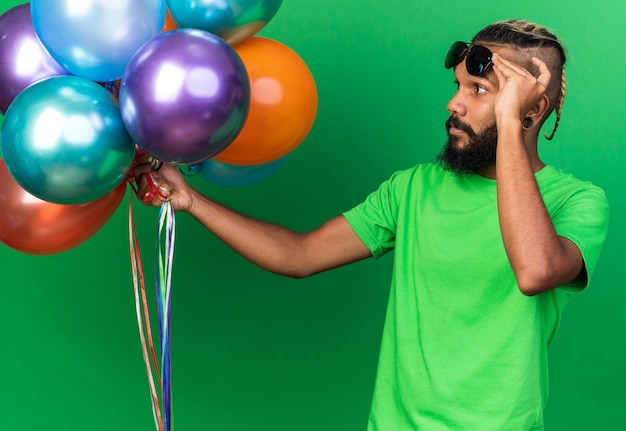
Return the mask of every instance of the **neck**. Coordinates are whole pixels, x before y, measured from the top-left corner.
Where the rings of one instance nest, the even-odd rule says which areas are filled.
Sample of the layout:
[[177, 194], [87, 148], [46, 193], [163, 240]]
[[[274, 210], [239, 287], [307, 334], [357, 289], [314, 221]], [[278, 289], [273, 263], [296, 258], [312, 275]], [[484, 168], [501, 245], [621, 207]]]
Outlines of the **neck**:
[[[535, 174], [547, 165], [539, 158], [537, 150], [537, 143], [535, 142], [532, 146], [532, 150], [527, 151], [528, 161], [533, 172]], [[478, 172], [478, 174], [486, 178], [497, 180], [497, 168], [498, 164], [496, 160], [496, 163], [488, 168], [487, 168], [482, 171]]]

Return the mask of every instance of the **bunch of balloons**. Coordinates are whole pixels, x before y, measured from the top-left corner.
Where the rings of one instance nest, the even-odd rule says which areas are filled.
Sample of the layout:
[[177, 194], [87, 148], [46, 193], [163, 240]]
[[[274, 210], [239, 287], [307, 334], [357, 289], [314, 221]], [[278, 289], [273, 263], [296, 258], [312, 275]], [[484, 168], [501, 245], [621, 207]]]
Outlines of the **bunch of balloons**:
[[0, 172], [0, 241], [13, 248], [32, 254], [57, 253], [76, 246], [91, 237], [117, 209], [138, 150], [157, 159], [197, 171], [208, 181], [227, 186], [251, 185], [273, 175], [309, 133], [317, 113], [317, 93], [313, 77], [303, 60], [292, 50], [278, 41], [256, 35], [275, 15], [283, 0], [137, 0], [120, 2], [61, 0], [33, 0], [0, 14], [0, 113], [5, 116], [0, 135], [2, 154]]

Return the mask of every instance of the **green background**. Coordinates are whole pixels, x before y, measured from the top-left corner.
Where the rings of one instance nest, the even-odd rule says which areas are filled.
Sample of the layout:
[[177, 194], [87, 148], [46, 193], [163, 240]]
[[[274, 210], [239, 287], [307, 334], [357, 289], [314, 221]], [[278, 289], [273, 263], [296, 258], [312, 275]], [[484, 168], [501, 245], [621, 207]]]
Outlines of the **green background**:
[[[284, 168], [263, 183], [243, 188], [223, 188], [196, 177], [189, 180], [205, 193], [245, 213], [300, 229], [309, 229], [356, 204], [394, 171], [434, 159], [445, 139], [446, 103], [455, 90], [452, 73], [442, 67], [444, 53], [452, 41], [469, 39], [483, 25], [505, 18], [528, 18], [555, 29], [569, 49], [568, 90], [560, 127], [553, 142], [540, 140], [543, 159], [605, 188], [612, 207], [611, 229], [591, 289], [571, 299], [559, 335], [551, 347], [551, 392], [546, 414], [548, 431], [618, 430], [626, 423], [625, 261], [623, 255], [625, 204], [623, 167], [626, 163], [624, 109], [625, 25], [626, 4], [617, 0], [520, 2], [415, 0], [285, 0], [275, 17], [261, 33], [293, 48], [304, 60], [315, 77], [319, 95], [319, 114], [309, 136], [291, 155]], [[185, 214], [179, 214], [172, 290], [172, 352], [175, 425], [177, 430], [258, 431], [358, 431], [366, 428], [393, 256], [362, 262], [299, 281], [268, 274], [237, 256]], [[54, 256], [29, 256], [0, 245], [1, 294], [0, 305], [0, 431], [59, 430], [154, 430], [134, 308], [127, 227], [128, 202], [126, 198], [109, 222], [89, 241], [70, 251]], [[158, 210], [134, 205], [148, 286], [152, 290], [154, 240]], [[1, 12], [22, 2], [1, 0]]]

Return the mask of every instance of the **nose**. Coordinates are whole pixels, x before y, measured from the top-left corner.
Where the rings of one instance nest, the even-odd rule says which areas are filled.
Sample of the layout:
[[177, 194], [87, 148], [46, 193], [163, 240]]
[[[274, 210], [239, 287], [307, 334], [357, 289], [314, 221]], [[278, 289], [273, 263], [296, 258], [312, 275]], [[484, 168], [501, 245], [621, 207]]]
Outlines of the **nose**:
[[465, 104], [460, 91], [457, 91], [453, 97], [450, 100], [447, 105], [447, 111], [452, 115], [456, 115], [461, 117], [465, 116], [467, 112], [467, 108]]

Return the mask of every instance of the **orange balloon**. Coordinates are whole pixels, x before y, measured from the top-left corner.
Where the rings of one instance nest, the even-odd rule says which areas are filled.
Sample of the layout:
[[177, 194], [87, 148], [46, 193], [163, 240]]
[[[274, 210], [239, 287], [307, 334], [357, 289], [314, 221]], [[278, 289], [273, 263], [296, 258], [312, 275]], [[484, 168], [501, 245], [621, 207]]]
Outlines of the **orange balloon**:
[[171, 15], [169, 11], [169, 8], [166, 8], [166, 15], [163, 28], [162, 27], [162, 32], [165, 32], [179, 28], [178, 27], [178, 26]]
[[318, 104], [317, 90], [312, 74], [302, 59], [291, 49], [283, 44], [269, 38], [254, 36], [232, 47], [238, 53], [248, 74], [250, 82], [250, 104], [248, 116], [238, 136], [222, 151], [213, 159], [227, 164], [245, 166], [260, 165], [274, 161], [286, 155], [299, 145], [308, 134], [313, 125], [316, 116]]
[[3, 159], [0, 159], [0, 241], [11, 248], [24, 253], [36, 255], [48, 255], [66, 251], [79, 245], [91, 237], [107, 222], [119, 206], [125, 194], [126, 186], [125, 181], [111, 192], [99, 199], [88, 203], [67, 205], [48, 202], [40, 199], [30, 194], [19, 186], [7, 169]]

